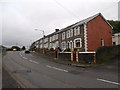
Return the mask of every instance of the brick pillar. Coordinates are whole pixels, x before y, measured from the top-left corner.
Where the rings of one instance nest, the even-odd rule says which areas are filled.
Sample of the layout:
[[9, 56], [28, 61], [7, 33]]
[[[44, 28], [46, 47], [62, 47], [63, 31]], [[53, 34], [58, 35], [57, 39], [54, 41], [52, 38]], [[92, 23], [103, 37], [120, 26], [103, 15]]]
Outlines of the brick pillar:
[[94, 53], [94, 64], [96, 64], [96, 53]]
[[74, 59], [74, 52], [72, 50], [71, 55], [71, 61], [75, 60]]
[[76, 51], [76, 62], [79, 62], [79, 57], [78, 59], [79, 53], [79, 51]]

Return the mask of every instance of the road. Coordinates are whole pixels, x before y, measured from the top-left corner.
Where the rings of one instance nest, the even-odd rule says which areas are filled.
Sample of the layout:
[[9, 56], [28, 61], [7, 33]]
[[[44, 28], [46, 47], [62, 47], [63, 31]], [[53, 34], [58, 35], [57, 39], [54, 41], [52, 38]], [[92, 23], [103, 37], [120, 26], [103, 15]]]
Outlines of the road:
[[[99, 70], [91, 68], [83, 68], [66, 65], [61, 64], [53, 62], [50, 60], [39, 56], [39, 57], [36, 56], [32, 54], [25, 54], [22, 50], [21, 52], [17, 51], [9, 51], [11, 52], [7, 52], [6, 56], [3, 57], [3, 65], [7, 70], [13, 77], [15, 79], [16, 79], [19, 84], [24, 88], [118, 88], [118, 87], [120, 84], [118, 82], [118, 73], [117, 69], [113, 71], [107, 71], [99, 69]], [[5, 78], [4, 75], [3, 78]]]

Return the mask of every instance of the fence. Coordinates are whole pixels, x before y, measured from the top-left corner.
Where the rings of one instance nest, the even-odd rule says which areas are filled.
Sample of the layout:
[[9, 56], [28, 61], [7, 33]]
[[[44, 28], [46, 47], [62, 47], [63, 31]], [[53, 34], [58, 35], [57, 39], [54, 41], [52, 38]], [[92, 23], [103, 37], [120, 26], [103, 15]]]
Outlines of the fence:
[[61, 53], [57, 53], [59, 54], [58, 58], [61, 60], [65, 60], [74, 62], [83, 63], [96, 63], [95, 56], [95, 52], [59, 52]]
[[[69, 61], [81, 63], [96, 63], [95, 56], [95, 52], [79, 52], [75, 51], [71, 52], [61, 52], [53, 50], [44, 49], [44, 54], [48, 56], [48, 57], [57, 58], [60, 60]], [[36, 52], [43, 53], [43, 49], [42, 49], [37, 50], [36, 48]]]

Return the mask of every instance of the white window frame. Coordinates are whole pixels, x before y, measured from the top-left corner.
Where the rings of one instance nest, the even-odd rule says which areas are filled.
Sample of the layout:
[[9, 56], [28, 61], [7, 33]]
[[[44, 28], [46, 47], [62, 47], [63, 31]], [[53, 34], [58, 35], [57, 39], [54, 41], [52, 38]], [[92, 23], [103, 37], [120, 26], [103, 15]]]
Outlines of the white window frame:
[[74, 36], [76, 36], [76, 27], [74, 27]]
[[80, 33], [80, 26], [78, 26], [76, 30], [76, 35], [79, 35]]
[[58, 34], [56, 34], [56, 41], [58, 38]]
[[65, 41], [61, 43], [61, 47], [62, 49], [66, 49], [66, 42]]
[[70, 37], [73, 37], [73, 29], [70, 29]]
[[[77, 38], [75, 39], [74, 40], [74, 48], [81, 48], [82, 46], [82, 42], [81, 38]], [[76, 47], [76, 40], [80, 40], [80, 47]]]
[[58, 41], [54, 42], [56, 43], [56, 47], [55, 45], [56, 48], [59, 47], [59, 42]]
[[101, 46], [104, 46], [104, 39], [101, 39]]
[[62, 40], [66, 39], [65, 38], [65, 32], [63, 32], [62, 35]]

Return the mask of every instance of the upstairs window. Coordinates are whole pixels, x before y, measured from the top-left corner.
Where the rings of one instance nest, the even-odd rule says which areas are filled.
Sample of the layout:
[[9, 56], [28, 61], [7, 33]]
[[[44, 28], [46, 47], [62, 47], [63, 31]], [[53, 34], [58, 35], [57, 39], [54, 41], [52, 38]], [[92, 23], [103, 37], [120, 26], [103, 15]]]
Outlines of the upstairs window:
[[76, 36], [76, 26], [74, 29], [74, 36]]
[[63, 32], [62, 35], [62, 40], [66, 39], [65, 38], [65, 32]]
[[105, 40], [101, 39], [101, 46], [104, 46], [104, 41]]
[[66, 37], [69, 38], [70, 36], [70, 30], [66, 31]]
[[56, 34], [56, 41], [58, 38], [58, 34]]
[[76, 30], [76, 35], [79, 35], [80, 33], [80, 26], [78, 26]]
[[81, 34], [80, 33], [80, 26], [78, 26], [74, 28], [74, 36]]
[[73, 37], [73, 29], [71, 29], [70, 32], [70, 37]]

